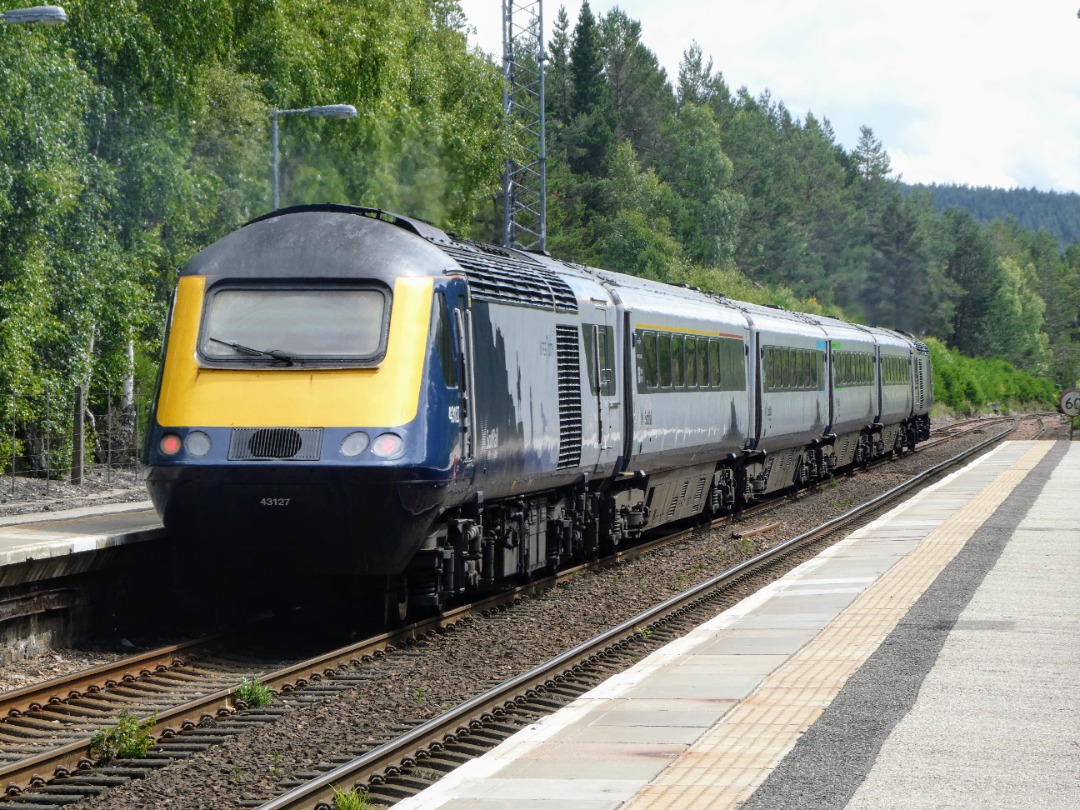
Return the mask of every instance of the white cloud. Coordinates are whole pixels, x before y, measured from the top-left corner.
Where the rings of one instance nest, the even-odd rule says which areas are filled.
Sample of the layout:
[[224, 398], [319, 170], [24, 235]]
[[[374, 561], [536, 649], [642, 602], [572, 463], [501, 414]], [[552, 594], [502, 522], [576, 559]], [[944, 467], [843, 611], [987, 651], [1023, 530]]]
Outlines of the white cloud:
[[[857, 143], [860, 125], [870, 126], [889, 152], [894, 170], [911, 182], [958, 183], [1080, 192], [1080, 69], [1080, 27], [1076, 1], [1050, 0], [1026, 4], [992, 4], [982, 0], [909, 0], [905, 3], [876, 0], [728, 0], [720, 4], [684, 0], [592, 0], [593, 14], [602, 15], [616, 5], [642, 24], [643, 37], [674, 81], [683, 52], [696, 40], [734, 91], [743, 85], [755, 96], [765, 90], [800, 118], [808, 111], [831, 122], [840, 143], [850, 150]], [[477, 43], [488, 53], [501, 54], [501, 0], [461, 0], [462, 9], [478, 30]], [[550, 38], [559, 4], [549, 1], [544, 7], [546, 35]], [[581, 2], [565, 2], [573, 27]]]

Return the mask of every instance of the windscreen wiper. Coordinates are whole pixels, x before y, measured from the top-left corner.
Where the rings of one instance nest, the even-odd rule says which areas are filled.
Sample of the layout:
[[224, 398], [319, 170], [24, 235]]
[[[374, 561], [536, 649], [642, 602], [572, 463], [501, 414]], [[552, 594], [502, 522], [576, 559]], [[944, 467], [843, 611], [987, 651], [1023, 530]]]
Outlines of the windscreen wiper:
[[292, 366], [294, 362], [292, 357], [284, 352], [274, 349], [267, 350], [252, 348], [236, 342], [209, 337], [209, 341], [221, 344], [229, 347], [238, 353], [250, 356], [265, 356], [284, 363], [288, 366]]

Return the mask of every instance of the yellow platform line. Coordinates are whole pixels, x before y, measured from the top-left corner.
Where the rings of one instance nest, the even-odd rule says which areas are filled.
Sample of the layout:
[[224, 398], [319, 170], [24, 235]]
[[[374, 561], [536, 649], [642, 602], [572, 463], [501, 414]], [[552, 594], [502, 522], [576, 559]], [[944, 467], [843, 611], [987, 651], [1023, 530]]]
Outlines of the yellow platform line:
[[1053, 446], [1053, 442], [1034, 442], [1027, 452], [926, 537], [826, 627], [692, 745], [690, 749], [625, 805], [624, 810], [650, 810], [734, 807], [748, 799], [844, 687], [846, 682], [878, 647], [957, 553]]

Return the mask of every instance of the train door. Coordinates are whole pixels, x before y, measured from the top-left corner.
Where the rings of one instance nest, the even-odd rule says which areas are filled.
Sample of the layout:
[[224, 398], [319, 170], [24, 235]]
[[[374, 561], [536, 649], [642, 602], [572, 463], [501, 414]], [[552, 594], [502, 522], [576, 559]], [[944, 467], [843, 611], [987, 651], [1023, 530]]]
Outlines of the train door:
[[589, 400], [582, 405], [595, 411], [597, 430], [595, 459], [582, 459], [582, 467], [599, 467], [611, 464], [621, 455], [623, 426], [619, 393], [619, 365], [617, 360], [615, 327], [611, 320], [614, 311], [607, 307], [596, 307], [597, 323], [583, 323], [582, 331], [587, 370]]
[[474, 343], [472, 313], [462, 298], [452, 304], [457, 350], [461, 402], [458, 417], [462, 434], [462, 456], [460, 464], [463, 476], [468, 479], [472, 478], [475, 466], [477, 426], [475, 387]]
[[763, 379], [764, 369], [764, 335], [758, 330], [753, 333], [754, 337], [754, 351], [751, 365], [752, 367], [754, 384], [753, 389], [755, 399], [754, 406], [754, 428], [749, 434], [752, 438], [752, 448], [757, 449], [765, 436], [767, 428], [771, 426], [771, 409], [767, 410], [764, 401], [765, 384]]
[[880, 344], [875, 341], [874, 352], [874, 390], [875, 394], [874, 403], [874, 416], [873, 420], [875, 423], [880, 422], [885, 408], [884, 371]]
[[828, 423], [825, 429], [826, 434], [831, 433], [839, 420], [840, 409], [839, 394], [836, 383], [836, 348], [839, 341], [825, 340], [826, 376], [825, 381], [829, 404], [828, 411]]

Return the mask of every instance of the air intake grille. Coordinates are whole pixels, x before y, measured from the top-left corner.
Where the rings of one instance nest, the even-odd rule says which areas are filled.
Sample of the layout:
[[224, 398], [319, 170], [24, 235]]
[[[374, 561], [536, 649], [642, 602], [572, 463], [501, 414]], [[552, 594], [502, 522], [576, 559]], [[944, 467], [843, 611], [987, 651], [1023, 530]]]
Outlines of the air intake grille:
[[463, 268], [469, 280], [472, 295], [479, 300], [495, 301], [545, 309], [560, 313], [576, 313], [578, 309], [576, 296], [564, 279], [541, 264], [531, 261], [527, 256], [491, 246], [464, 242], [459, 244], [439, 246]]
[[322, 429], [266, 428], [239, 428], [232, 431], [229, 452], [229, 460], [282, 459], [304, 461], [319, 460], [321, 452]]
[[558, 468], [576, 467], [580, 464], [582, 441], [582, 408], [578, 328], [573, 326], [556, 326], [558, 373], [560, 436]]

